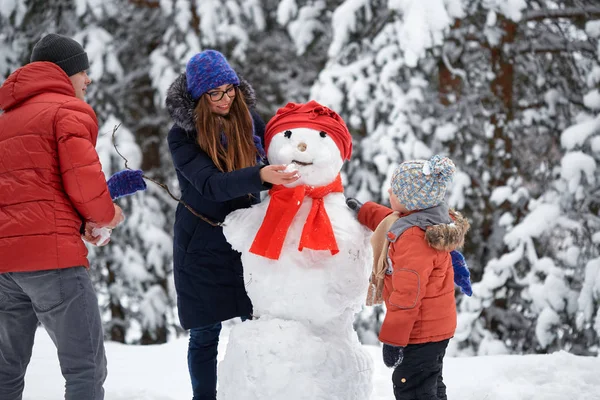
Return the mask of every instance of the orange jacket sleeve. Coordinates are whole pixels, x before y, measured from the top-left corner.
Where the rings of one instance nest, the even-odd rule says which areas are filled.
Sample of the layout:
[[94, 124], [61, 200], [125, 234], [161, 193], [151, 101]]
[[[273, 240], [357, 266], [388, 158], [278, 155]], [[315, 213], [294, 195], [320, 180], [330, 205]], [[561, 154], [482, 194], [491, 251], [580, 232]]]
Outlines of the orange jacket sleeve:
[[362, 224], [367, 227], [372, 231], [374, 231], [382, 220], [386, 217], [393, 212], [390, 208], [380, 205], [374, 202], [366, 202], [359, 210], [358, 217], [358, 221]]
[[423, 231], [417, 227], [412, 227], [405, 231], [393, 245], [389, 254], [393, 264], [392, 285], [393, 289], [386, 303], [387, 311], [379, 336], [380, 340], [385, 343], [398, 346], [404, 346], [408, 344], [413, 326], [420, 312], [421, 303], [424, 296], [429, 278], [434, 268], [436, 256], [436, 251], [426, 243]]
[[98, 127], [94, 114], [90, 107], [78, 101], [67, 102], [59, 109], [55, 118], [55, 132], [56, 136], [59, 166], [65, 192], [78, 212], [86, 222], [93, 222], [103, 226], [108, 225], [113, 218], [115, 213], [113, 204], [95, 147]]

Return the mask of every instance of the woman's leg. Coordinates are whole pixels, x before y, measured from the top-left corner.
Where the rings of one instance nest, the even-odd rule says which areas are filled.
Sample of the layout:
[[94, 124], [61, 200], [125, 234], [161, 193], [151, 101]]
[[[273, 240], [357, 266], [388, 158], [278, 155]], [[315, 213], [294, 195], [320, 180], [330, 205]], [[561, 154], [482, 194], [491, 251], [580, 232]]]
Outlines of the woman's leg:
[[188, 352], [188, 365], [193, 391], [193, 400], [216, 400], [217, 372], [217, 350], [220, 332], [222, 326], [220, 322], [216, 324], [191, 329], [190, 334]]

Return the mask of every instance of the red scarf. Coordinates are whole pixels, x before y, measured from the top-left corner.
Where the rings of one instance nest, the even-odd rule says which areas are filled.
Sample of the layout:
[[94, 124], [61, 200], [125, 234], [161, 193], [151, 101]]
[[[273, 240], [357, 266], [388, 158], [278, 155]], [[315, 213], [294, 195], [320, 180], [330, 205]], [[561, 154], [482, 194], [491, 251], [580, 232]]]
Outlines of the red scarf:
[[330, 250], [333, 256], [339, 252], [331, 223], [324, 206], [323, 197], [333, 192], [343, 192], [343, 188], [340, 175], [338, 175], [333, 183], [320, 187], [314, 187], [303, 185], [292, 188], [288, 188], [282, 185], [275, 185], [269, 192], [271, 199], [264, 219], [251, 247], [249, 252], [274, 260], [279, 258], [287, 232], [301, 205], [305, 196], [313, 199], [312, 206], [303, 228], [298, 250], [302, 251], [304, 247], [315, 250]]

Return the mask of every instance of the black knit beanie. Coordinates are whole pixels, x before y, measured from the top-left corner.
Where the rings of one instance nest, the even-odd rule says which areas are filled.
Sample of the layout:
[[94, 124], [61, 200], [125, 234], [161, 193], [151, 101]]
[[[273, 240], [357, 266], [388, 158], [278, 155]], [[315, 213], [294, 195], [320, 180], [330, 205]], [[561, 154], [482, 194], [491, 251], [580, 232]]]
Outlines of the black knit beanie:
[[89, 63], [87, 55], [82, 46], [74, 40], [68, 37], [56, 34], [48, 34], [38, 41], [34, 47], [31, 55], [30, 62], [43, 61], [53, 62], [59, 66], [69, 77], [89, 68]]

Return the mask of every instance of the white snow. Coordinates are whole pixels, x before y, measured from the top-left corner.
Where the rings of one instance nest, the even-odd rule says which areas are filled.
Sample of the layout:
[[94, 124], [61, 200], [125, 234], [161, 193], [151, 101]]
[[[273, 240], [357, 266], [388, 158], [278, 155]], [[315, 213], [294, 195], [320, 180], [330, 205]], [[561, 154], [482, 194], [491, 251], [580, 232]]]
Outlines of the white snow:
[[486, 3], [494, 3], [500, 12], [506, 16], [514, 21], [519, 21], [522, 16], [522, 12], [527, 6], [526, 0], [491, 0]]
[[537, 338], [542, 348], [546, 348], [556, 337], [557, 332], [557, 327], [560, 323], [560, 317], [557, 312], [552, 309], [548, 307], [542, 311], [538, 317], [535, 330]]
[[[405, 60], [407, 65], [412, 66], [416, 66], [419, 59], [424, 55], [426, 50], [443, 42], [444, 34], [455, 19], [449, 13], [443, 0], [430, 0], [426, 1], [418, 0], [388, 0], [388, 7], [402, 15], [402, 23], [398, 24], [397, 29], [398, 41], [405, 53]], [[450, 10], [454, 13], [460, 13], [460, 4], [456, 2], [452, 2], [452, 6]]]
[[600, 132], [600, 116], [594, 118], [590, 118], [576, 124], [566, 129], [561, 135], [561, 146], [567, 150], [571, 150], [578, 146], [582, 146], [588, 137]]
[[450, 188], [448, 197], [447, 201], [450, 207], [460, 210], [464, 208], [465, 204], [465, 192], [470, 188], [471, 184], [471, 180], [470, 176], [466, 173], [460, 170], [456, 172]]
[[582, 178], [584, 175], [590, 185], [596, 181], [594, 176], [596, 169], [596, 163], [593, 157], [581, 151], [568, 152], [561, 160], [561, 177], [568, 182], [569, 192], [574, 193], [578, 189]]
[[[219, 369], [219, 380], [221, 388], [218, 395], [218, 399], [242, 399], [323, 400], [368, 399], [372, 390], [372, 373], [373, 365], [370, 355], [360, 345], [356, 334], [352, 331], [350, 338], [333, 334], [323, 335], [315, 335], [310, 326], [294, 320], [285, 320], [274, 318], [262, 317], [258, 320], [246, 322], [235, 327], [231, 332], [225, 358]], [[351, 326], [352, 322], [349, 320], [345, 322]]]
[[541, 204], [530, 212], [525, 218], [508, 233], [504, 238], [505, 243], [511, 248], [515, 248], [520, 243], [526, 242], [529, 237], [538, 237], [544, 232], [556, 224], [560, 213], [559, 205], [551, 204]]
[[492, 192], [490, 196], [490, 201], [497, 205], [501, 204], [505, 201], [509, 199], [513, 192], [512, 193], [512, 188], [508, 186], [500, 186], [495, 188]]
[[593, 152], [597, 154], [600, 154], [600, 136], [595, 136], [597, 137], [593, 137], [590, 141], [590, 143], [592, 151]]
[[369, 20], [370, 14], [368, 7], [370, 2], [367, 0], [347, 0], [342, 3], [333, 13], [331, 20], [331, 25], [333, 29], [333, 38], [328, 51], [329, 57], [333, 58], [339, 54], [345, 44], [346, 45], [351, 33], [355, 31], [357, 23], [357, 18], [356, 13], [364, 7], [366, 16], [365, 20]]
[[285, 26], [289, 21], [297, 15], [298, 9], [297, 4], [295, 0], [281, 0], [278, 5], [277, 10], [277, 22], [281, 25]]
[[322, 2], [318, 1], [311, 4], [304, 6], [300, 9], [297, 18], [289, 23], [287, 29], [290, 37], [294, 42], [298, 55], [302, 55], [310, 44], [314, 41], [316, 34], [323, 30], [322, 25], [318, 18], [323, 14], [326, 5]]
[[110, 74], [114, 75], [116, 79], [120, 79], [123, 75], [123, 70], [116, 56], [116, 52], [110, 50], [114, 49], [113, 37], [109, 32], [104, 29], [99, 27], [91, 26], [86, 30], [81, 32], [73, 37], [76, 41], [84, 44], [85, 49], [88, 56], [90, 66], [89, 73], [89, 77], [94, 81], [99, 81], [101, 77], [106, 74]]
[[[544, 94], [544, 100], [546, 103], [548, 107], [548, 112], [551, 116], [556, 114], [557, 106], [561, 99], [561, 94], [557, 89], [553, 88], [549, 90]], [[536, 111], [534, 110], [529, 110], [532, 111]]]
[[447, 123], [445, 124], [440, 126], [436, 128], [435, 133], [436, 138], [441, 141], [450, 141], [455, 139], [458, 128], [457, 126], [451, 123]]
[[583, 99], [584, 105], [588, 108], [594, 110], [599, 110], [600, 108], [600, 92], [598, 89], [594, 89], [584, 96]]
[[[585, 277], [582, 289], [578, 301], [579, 309], [582, 313], [583, 320], [590, 323], [594, 317], [595, 304], [600, 297], [600, 257], [589, 261], [586, 266], [585, 271]], [[596, 316], [596, 324], [598, 323], [598, 319]], [[597, 329], [597, 333], [600, 334], [600, 330]]]
[[[444, 381], [448, 388], [448, 399], [475, 400], [597, 400], [600, 389], [600, 358], [577, 356], [564, 352], [545, 355], [504, 355], [454, 358], [447, 356], [444, 361]], [[107, 400], [177, 400], [191, 398], [191, 386], [187, 369], [187, 335], [163, 345], [143, 346], [129, 346], [111, 342], [107, 342], [108, 375], [105, 387]], [[23, 400], [54, 400], [64, 397], [64, 380], [61, 375], [54, 346], [44, 329], [38, 329], [33, 354], [25, 379], [25, 388]], [[374, 361], [373, 376], [374, 393], [369, 400], [393, 400], [391, 378], [392, 370], [385, 367], [381, 359], [381, 349], [377, 346], [363, 346]], [[222, 360], [229, 340], [229, 332], [233, 321], [225, 324], [219, 345], [219, 360]], [[269, 337], [270, 343], [275, 349], [279, 338]], [[243, 377], [245, 372], [241, 367], [238, 373]], [[286, 371], [279, 371], [278, 376], [284, 376]], [[273, 381], [273, 385], [286, 384]], [[238, 400], [245, 400], [240, 394]]]
[[594, 38], [600, 38], [600, 20], [595, 20], [591, 21], [587, 21], [585, 26], [585, 30], [586, 34]]

